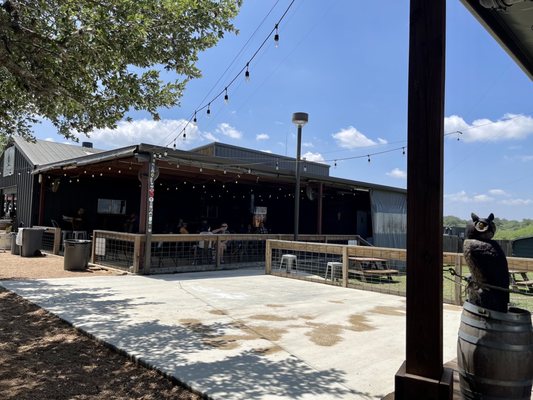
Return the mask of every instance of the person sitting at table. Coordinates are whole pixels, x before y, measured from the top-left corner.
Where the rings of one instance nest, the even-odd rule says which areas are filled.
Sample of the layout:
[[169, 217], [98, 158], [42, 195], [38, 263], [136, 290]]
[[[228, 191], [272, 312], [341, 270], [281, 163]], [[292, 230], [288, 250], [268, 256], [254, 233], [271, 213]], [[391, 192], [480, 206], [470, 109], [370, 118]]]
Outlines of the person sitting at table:
[[63, 220], [67, 222], [71, 223], [73, 232], [74, 231], [80, 231], [85, 230], [85, 211], [83, 208], [79, 208], [75, 216], [72, 217], [63, 215]]
[[138, 220], [137, 216], [135, 212], [132, 212], [127, 218], [124, 224], [125, 232], [132, 233], [137, 231], [138, 229]]

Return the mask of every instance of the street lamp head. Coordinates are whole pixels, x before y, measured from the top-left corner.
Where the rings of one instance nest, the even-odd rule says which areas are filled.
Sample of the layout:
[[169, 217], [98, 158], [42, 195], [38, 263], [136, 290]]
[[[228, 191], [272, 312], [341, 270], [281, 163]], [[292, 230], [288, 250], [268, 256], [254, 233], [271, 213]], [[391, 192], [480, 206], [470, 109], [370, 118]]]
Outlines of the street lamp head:
[[299, 126], [301, 126], [305, 125], [308, 121], [308, 114], [303, 112], [295, 112], [297, 113], [293, 113], [292, 120], [293, 123]]

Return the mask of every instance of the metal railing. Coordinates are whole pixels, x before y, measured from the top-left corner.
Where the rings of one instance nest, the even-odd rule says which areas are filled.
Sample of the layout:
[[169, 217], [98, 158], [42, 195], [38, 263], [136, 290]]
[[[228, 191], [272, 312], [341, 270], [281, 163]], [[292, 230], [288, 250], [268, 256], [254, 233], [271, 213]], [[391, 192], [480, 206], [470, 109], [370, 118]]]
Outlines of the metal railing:
[[[118, 268], [132, 273], [153, 274], [200, 271], [258, 266], [263, 267], [265, 262], [265, 247], [267, 239], [290, 239], [293, 235], [249, 234], [151, 234], [150, 239], [150, 254], [148, 262], [146, 258], [146, 236], [141, 234], [133, 234], [99, 230], [93, 230], [92, 263]], [[330, 243], [348, 243], [359, 239], [358, 235], [300, 235], [299, 241]]]

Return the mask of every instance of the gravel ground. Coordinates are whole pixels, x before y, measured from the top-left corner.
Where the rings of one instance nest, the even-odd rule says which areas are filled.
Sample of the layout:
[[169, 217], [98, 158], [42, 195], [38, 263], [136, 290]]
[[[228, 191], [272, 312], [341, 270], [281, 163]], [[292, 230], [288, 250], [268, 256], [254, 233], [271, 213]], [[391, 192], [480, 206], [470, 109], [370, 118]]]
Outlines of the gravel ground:
[[[81, 400], [92, 399], [104, 400], [113, 399], [177, 399], [198, 400], [203, 398], [196, 394], [154, 371], [136, 364], [124, 356], [87, 337], [60, 319], [0, 286], [0, 393], [3, 400], [77, 399]], [[63, 267], [63, 257], [51, 255], [35, 258], [19, 257], [0, 250], [0, 280], [15, 279], [31, 279], [122, 274], [120, 272], [92, 267], [85, 271], [65, 271]]]

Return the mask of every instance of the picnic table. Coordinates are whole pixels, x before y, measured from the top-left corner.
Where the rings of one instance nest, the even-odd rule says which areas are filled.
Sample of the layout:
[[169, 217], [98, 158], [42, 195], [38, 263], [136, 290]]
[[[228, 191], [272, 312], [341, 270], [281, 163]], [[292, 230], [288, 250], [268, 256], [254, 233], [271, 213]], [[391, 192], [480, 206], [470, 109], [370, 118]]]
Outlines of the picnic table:
[[510, 284], [513, 289], [526, 291], [533, 292], [533, 280], [529, 279], [526, 271], [514, 270], [509, 270]]
[[394, 269], [389, 269], [387, 265], [387, 259], [368, 257], [349, 257], [349, 265], [348, 272], [359, 276], [363, 282], [367, 282], [367, 278], [372, 279], [385, 277], [388, 281], [392, 281], [392, 275], [397, 275], [398, 271]]

